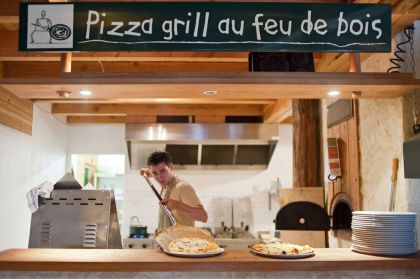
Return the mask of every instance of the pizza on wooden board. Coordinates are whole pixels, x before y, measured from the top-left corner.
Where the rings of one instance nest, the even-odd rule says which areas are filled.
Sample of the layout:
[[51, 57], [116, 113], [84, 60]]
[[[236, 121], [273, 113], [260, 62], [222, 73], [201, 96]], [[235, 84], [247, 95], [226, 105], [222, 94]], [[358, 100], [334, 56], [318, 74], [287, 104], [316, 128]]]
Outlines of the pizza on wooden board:
[[204, 239], [196, 238], [189, 238], [185, 237], [183, 238], [176, 239], [170, 242], [168, 246], [168, 252], [174, 253], [195, 254], [203, 254], [214, 253], [220, 251], [220, 247], [215, 243]]
[[302, 245], [304, 246], [299, 245], [281, 242], [270, 242], [272, 243], [255, 244], [251, 246], [252, 249], [257, 252], [270, 255], [297, 255], [309, 253], [313, 251], [311, 247], [307, 245]]

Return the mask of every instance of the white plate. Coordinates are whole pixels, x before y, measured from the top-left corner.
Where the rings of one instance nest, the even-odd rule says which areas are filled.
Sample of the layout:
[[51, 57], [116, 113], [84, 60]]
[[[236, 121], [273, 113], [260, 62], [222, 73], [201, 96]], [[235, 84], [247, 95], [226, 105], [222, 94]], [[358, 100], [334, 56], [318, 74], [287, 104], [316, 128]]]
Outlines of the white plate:
[[392, 232], [398, 234], [402, 233], [403, 234], [414, 233], [414, 230], [416, 230], [412, 227], [398, 227], [400, 228], [394, 227], [384, 227], [366, 226], [352, 225], [352, 229], [368, 231], [379, 232]]
[[309, 252], [301, 254], [268, 254], [253, 250], [252, 248], [251, 251], [252, 252], [258, 255], [271, 258], [290, 259], [297, 259], [311, 257], [315, 255], [315, 253], [313, 249]]
[[355, 237], [353, 237], [352, 240], [354, 241], [368, 243], [376, 244], [391, 245], [406, 245], [415, 243], [417, 242], [413, 239], [405, 241], [391, 240], [372, 239], [363, 239]]
[[380, 249], [407, 249], [416, 248], [416, 244], [415, 243], [411, 243], [403, 245], [391, 245], [374, 243], [370, 243], [355, 241], [352, 242], [352, 243], [359, 246], [363, 246], [367, 248]]
[[351, 249], [352, 251], [360, 253], [373, 255], [390, 256], [403, 256], [412, 254], [416, 252], [417, 251], [409, 252], [375, 252], [363, 250], [358, 249], [352, 246]]
[[414, 212], [397, 212], [379, 211], [353, 211], [353, 215], [360, 215], [373, 216], [371, 215], [380, 216], [416, 216], [416, 213]]
[[416, 220], [416, 216], [362, 216], [354, 215], [353, 214], [352, 219], [363, 220], [374, 220], [389, 221], [393, 220], [408, 221], [414, 221]]
[[219, 248], [219, 250], [215, 252], [208, 253], [202, 254], [195, 254], [181, 253], [177, 253], [171, 252], [164, 250], [162, 251], [165, 253], [172, 256], [190, 258], [200, 258], [211, 257], [219, 255], [224, 252], [224, 250], [223, 248]]
[[415, 226], [416, 223], [411, 221], [386, 221], [368, 220], [359, 220], [353, 219], [352, 222], [354, 224], [373, 224], [387, 226], [396, 226], [400, 225], [411, 226]]
[[390, 245], [406, 245], [411, 244], [417, 242], [413, 239], [405, 240], [400, 240], [386, 239], [388, 240], [380, 239], [371, 239], [355, 237], [352, 237], [352, 241], [362, 242], [367, 243], [377, 244]]
[[353, 213], [352, 218], [363, 219], [367, 219], [386, 220], [394, 220], [392, 219], [399, 220], [414, 220], [416, 219], [416, 215], [354, 215]]
[[399, 230], [395, 229], [379, 228], [358, 227], [358, 226], [352, 228], [352, 233], [355, 234], [364, 234], [368, 233], [379, 234], [387, 235], [399, 236], [397, 237], [404, 236], [413, 236], [416, 234], [416, 230], [414, 229]]
[[406, 222], [400, 221], [391, 221], [387, 222], [377, 221], [367, 221], [352, 220], [351, 224], [378, 224], [386, 226], [396, 226], [400, 225], [409, 226], [415, 226], [416, 223], [415, 222], [407, 221]]
[[416, 247], [398, 248], [383, 248], [369, 247], [361, 245], [355, 244], [353, 242], [352, 246], [360, 250], [370, 251], [375, 252], [386, 252], [393, 253], [391, 252], [401, 253], [405, 253], [415, 251], [417, 250]]

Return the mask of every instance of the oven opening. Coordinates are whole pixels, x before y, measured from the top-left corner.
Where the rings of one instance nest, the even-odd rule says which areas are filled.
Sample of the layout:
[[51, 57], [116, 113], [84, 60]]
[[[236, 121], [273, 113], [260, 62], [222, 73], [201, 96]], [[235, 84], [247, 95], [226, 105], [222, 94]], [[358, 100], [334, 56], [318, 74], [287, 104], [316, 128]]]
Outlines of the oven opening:
[[336, 230], [351, 230], [352, 211], [348, 205], [348, 204], [342, 201], [337, 203], [333, 210], [333, 229]]

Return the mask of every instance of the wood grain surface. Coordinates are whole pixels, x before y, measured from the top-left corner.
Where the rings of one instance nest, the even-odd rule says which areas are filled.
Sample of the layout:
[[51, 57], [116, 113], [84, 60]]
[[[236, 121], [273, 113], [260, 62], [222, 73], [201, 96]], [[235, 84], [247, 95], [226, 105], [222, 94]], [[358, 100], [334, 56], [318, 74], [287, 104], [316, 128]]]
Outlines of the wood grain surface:
[[208, 258], [185, 258], [169, 256], [158, 250], [142, 250], [122, 249], [118, 250], [106, 249], [87, 250], [79, 249], [11, 249], [0, 252], [0, 270], [19, 271], [71, 271], [80, 272], [84, 271], [121, 272], [150, 272], [181, 271], [318, 271], [351, 270], [397, 270], [420, 269], [420, 251], [413, 255], [404, 257], [383, 257], [366, 255], [352, 252], [345, 248], [320, 248], [315, 250], [315, 256], [304, 259], [274, 259], [254, 255], [246, 249], [227, 249], [222, 255]]

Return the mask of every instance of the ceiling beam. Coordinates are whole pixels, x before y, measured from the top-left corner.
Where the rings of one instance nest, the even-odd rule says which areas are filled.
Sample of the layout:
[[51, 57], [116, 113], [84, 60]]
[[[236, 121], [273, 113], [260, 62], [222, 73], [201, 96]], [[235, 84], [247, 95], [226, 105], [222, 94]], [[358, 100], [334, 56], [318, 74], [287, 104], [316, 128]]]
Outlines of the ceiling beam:
[[257, 104], [268, 105], [272, 104], [276, 101], [273, 99], [232, 99], [196, 98], [191, 99], [185, 98], [131, 98], [109, 99], [88, 99], [84, 98], [78, 99], [72, 99], [63, 98], [59, 99], [31, 99], [35, 103], [57, 103], [88, 104], [128, 104], [132, 103], [139, 104], [201, 104], [233, 104], [240, 105], [242, 104], [259, 105]]
[[[71, 73], [57, 79], [0, 79], [0, 84], [14, 94], [21, 98], [36, 99], [52, 99], [57, 98], [57, 91], [68, 91], [72, 93], [68, 99], [80, 99], [79, 91], [88, 89], [93, 92], [92, 98], [103, 99], [140, 98], [176, 98], [241, 99], [282, 99], [305, 98], [327, 98], [326, 93], [331, 90], [341, 90], [340, 98], [393, 98], [405, 95], [415, 89], [420, 88], [420, 80], [416, 79], [410, 74], [364, 73], [319, 73], [297, 72], [234, 72], [218, 73], [182, 72], [170, 73]], [[217, 90], [217, 95], [207, 96], [202, 94], [208, 90]]]
[[13, 31], [18, 31], [19, 27], [19, 17], [17, 16], [0, 16], [0, 30]]
[[[102, 72], [102, 67], [106, 73], [131, 72], [134, 73], [147, 72], [231, 72], [248, 72], [248, 62], [241, 63], [207, 62], [149, 62], [104, 62], [100, 63], [96, 62], [76, 62], [72, 61], [72, 73], [98, 72], [96, 73]], [[4, 78], [57, 78], [61, 75], [60, 66], [60, 62], [3, 62], [4, 68]]]
[[69, 124], [113, 124], [136, 123], [156, 123], [156, 116], [149, 116], [145, 115], [139, 116], [140, 115], [128, 116], [77, 116], [71, 115], [66, 117], [66, 123]]
[[182, 115], [252, 115], [262, 115], [263, 111], [263, 105], [216, 105], [196, 104], [192, 105], [188, 104], [156, 104], [152, 105], [144, 104], [52, 104], [52, 113], [55, 114], [76, 115], [80, 116], [89, 115], [112, 115], [116, 116], [133, 115]]
[[279, 99], [281, 100], [277, 100], [274, 104], [270, 105], [268, 105], [264, 108], [264, 112], [263, 116], [265, 124], [266, 123], [281, 123], [287, 119], [292, 116], [292, 104], [291, 100], [285, 99]]

